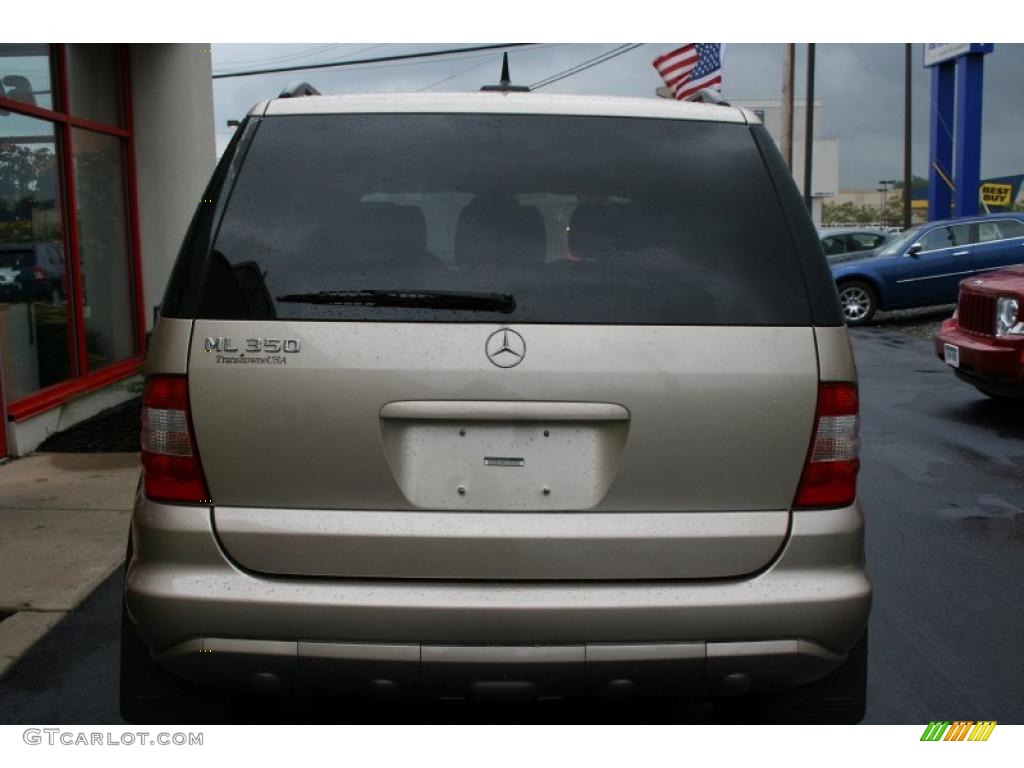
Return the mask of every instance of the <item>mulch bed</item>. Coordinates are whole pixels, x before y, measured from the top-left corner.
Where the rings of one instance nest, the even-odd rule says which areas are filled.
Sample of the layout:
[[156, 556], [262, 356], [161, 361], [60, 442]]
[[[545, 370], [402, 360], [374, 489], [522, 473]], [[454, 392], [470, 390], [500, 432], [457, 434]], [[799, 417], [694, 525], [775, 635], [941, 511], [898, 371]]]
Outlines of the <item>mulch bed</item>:
[[38, 451], [77, 453], [140, 452], [141, 398], [135, 398], [124, 403], [101, 412], [95, 416], [60, 432], [52, 434], [38, 447]]

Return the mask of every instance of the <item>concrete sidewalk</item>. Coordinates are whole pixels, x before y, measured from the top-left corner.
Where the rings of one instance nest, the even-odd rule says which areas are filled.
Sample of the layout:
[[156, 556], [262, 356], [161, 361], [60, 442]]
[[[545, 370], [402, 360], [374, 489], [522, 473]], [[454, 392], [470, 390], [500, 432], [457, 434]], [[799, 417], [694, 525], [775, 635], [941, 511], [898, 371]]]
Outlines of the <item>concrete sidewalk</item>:
[[11, 614], [0, 621], [0, 678], [45, 633], [77, 606], [123, 562], [131, 512], [140, 466], [138, 453], [73, 454], [69, 453], [41, 453], [0, 465], [0, 616]]

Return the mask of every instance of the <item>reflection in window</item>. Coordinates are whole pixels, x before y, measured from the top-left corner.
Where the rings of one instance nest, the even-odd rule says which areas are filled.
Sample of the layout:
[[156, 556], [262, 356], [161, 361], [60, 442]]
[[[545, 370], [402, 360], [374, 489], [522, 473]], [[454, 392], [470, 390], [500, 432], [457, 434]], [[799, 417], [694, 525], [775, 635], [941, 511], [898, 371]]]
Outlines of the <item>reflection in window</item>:
[[80, 264], [83, 284], [83, 314], [85, 323], [88, 370], [92, 371], [115, 362], [131, 358], [135, 353], [135, 327], [127, 234], [127, 219], [123, 144], [118, 138], [82, 129], [74, 129], [72, 139], [78, 223]]
[[53, 123], [15, 114], [0, 115], [0, 347], [3, 351], [3, 373], [8, 400], [15, 400], [42, 388], [68, 379], [73, 373], [74, 336], [71, 330], [71, 316], [66, 299], [68, 292], [59, 186], [59, 161]]
[[[49, 46], [45, 44], [2, 44], [0, 48], [0, 96], [30, 105], [48, 109], [53, 108], [52, 82], [50, 65]], [[0, 118], [8, 113], [0, 109]]]

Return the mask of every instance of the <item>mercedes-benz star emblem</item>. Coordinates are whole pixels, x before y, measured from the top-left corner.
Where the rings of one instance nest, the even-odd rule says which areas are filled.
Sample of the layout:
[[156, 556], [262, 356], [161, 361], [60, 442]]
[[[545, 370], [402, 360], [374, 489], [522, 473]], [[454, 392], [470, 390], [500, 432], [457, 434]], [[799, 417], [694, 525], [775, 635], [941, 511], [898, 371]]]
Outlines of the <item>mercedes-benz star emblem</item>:
[[485, 351], [490, 361], [495, 365], [502, 368], [510, 368], [519, 364], [525, 356], [526, 347], [522, 336], [515, 331], [505, 328], [497, 331], [489, 336], [485, 345]]

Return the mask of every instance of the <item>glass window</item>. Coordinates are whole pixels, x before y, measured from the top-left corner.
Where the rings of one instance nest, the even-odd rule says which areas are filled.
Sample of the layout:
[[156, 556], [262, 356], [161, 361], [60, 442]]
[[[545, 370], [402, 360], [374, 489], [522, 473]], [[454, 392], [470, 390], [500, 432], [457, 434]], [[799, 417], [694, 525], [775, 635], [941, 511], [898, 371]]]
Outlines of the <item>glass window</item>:
[[1024, 237], [1024, 224], [1016, 220], [1004, 220], [985, 222], [979, 223], [979, 242], [989, 242], [998, 240], [1009, 239]]
[[1024, 237], [1024, 224], [1019, 221], [1010, 219], [1012, 220], [1003, 220], [998, 223], [998, 227], [1002, 239], [1010, 239]]
[[1002, 238], [999, 228], [995, 222], [979, 223], [979, 242], [988, 242], [998, 240]]
[[120, 66], [116, 47], [111, 45], [89, 44], [69, 44], [67, 50], [69, 112], [74, 116], [107, 124], [120, 126], [122, 122]]
[[[508, 293], [515, 302], [481, 308], [473, 320], [585, 323], [787, 325], [807, 323], [808, 304], [790, 234], [766, 167], [747, 125], [609, 117], [411, 114], [282, 116], [264, 119], [247, 152], [211, 255], [200, 310], [203, 317], [412, 321], [465, 320], [459, 309], [368, 302], [360, 291]], [[348, 293], [327, 305], [310, 295], [324, 290]]]
[[[0, 96], [42, 108], [53, 109], [53, 92], [49, 48], [48, 44], [2, 44], [0, 48]], [[0, 117], [7, 113], [0, 110]]]
[[966, 245], [970, 243], [970, 224], [941, 227], [932, 230], [921, 240], [923, 252]]
[[823, 244], [824, 250], [826, 255], [837, 255], [845, 253], [846, 249], [844, 239], [840, 236], [833, 236], [824, 239]]
[[83, 308], [89, 371], [132, 357], [135, 353], [135, 320], [128, 243], [123, 142], [118, 138], [82, 129], [73, 129], [72, 139], [78, 223], [80, 266], [83, 284]]
[[3, 372], [7, 399], [12, 401], [72, 377], [75, 343], [67, 298], [68, 289], [62, 219], [60, 163], [54, 125], [50, 122], [15, 114], [0, 115], [0, 348], [3, 352]]
[[885, 236], [868, 233], [854, 233], [847, 236], [848, 242], [848, 249], [852, 251], [868, 250], [876, 248], [885, 240]]

